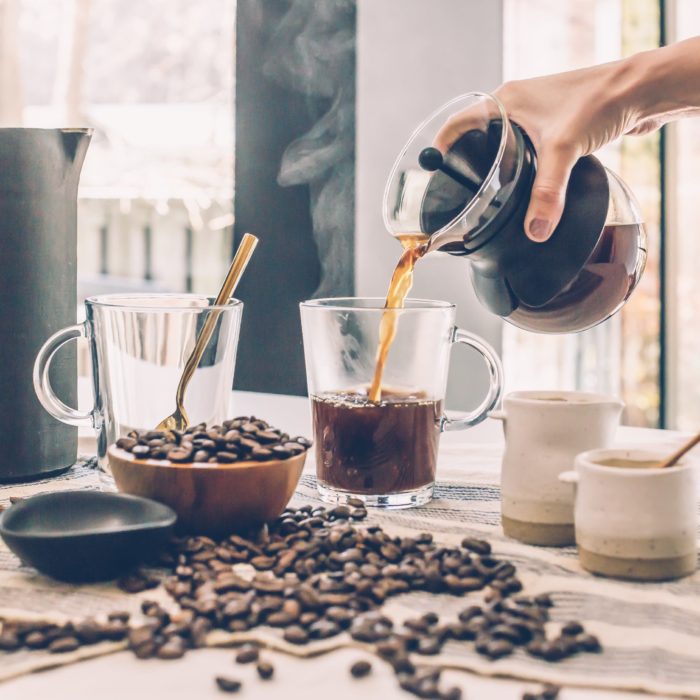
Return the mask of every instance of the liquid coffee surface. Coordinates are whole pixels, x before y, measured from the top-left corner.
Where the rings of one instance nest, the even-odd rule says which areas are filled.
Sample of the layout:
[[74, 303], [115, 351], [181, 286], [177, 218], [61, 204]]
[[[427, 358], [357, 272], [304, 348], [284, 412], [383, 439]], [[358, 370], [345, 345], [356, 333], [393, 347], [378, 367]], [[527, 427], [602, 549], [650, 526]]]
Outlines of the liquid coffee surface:
[[596, 462], [596, 465], [608, 467], [634, 469], [658, 469], [659, 461], [647, 460], [636, 460], [617, 458], [609, 458], [611, 459], [601, 460]]
[[[400, 309], [404, 307], [405, 300], [413, 284], [413, 273], [415, 264], [426, 252], [428, 236], [397, 236], [404, 249], [392, 276], [385, 304], [385, 310]], [[373, 379], [369, 391], [369, 399], [374, 402], [379, 402], [382, 397], [382, 380], [385, 366], [389, 351], [396, 334], [398, 319], [398, 315], [392, 311], [385, 311], [381, 318], [379, 334], [379, 342]]]
[[366, 391], [329, 393], [312, 397], [312, 414], [316, 446], [317, 476], [320, 482], [333, 488], [356, 494], [389, 494], [417, 489], [434, 482], [441, 416], [443, 410], [442, 401], [430, 399], [419, 393], [399, 392], [384, 388], [380, 402], [373, 402]]
[[609, 224], [604, 227], [597, 245], [581, 271], [569, 285], [543, 306], [532, 308], [521, 300], [508, 319], [522, 328], [544, 332], [563, 332], [579, 330], [590, 327], [614, 313], [630, 295], [639, 278], [643, 267], [639, 261], [646, 258], [646, 250], [639, 247], [643, 228], [641, 224]]

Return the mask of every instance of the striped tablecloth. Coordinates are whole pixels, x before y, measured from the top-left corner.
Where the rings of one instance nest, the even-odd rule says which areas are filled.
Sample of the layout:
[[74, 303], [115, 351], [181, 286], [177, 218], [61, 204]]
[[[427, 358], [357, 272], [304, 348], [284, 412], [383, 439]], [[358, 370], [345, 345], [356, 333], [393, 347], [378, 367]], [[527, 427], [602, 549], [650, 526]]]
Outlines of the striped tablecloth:
[[[421, 508], [398, 511], [371, 512], [370, 518], [394, 535], [430, 531], [440, 543], [452, 544], [469, 535], [490, 539], [496, 553], [514, 562], [528, 594], [547, 592], [553, 596], [552, 625], [577, 618], [604, 643], [604, 654], [581, 654], [556, 664], [547, 663], [519, 652], [492, 663], [476, 654], [469, 643], [448, 642], [442, 655], [428, 661], [481, 673], [588, 687], [642, 690], [657, 694], [700, 697], [700, 574], [671, 583], [639, 584], [602, 579], [586, 574], [578, 564], [575, 548], [536, 548], [505, 538], [500, 530], [497, 474], [501, 450], [497, 445], [473, 445], [452, 440], [441, 446], [441, 479], [433, 503]], [[125, 595], [109, 584], [76, 587], [54, 582], [21, 565], [4, 547], [0, 547], [0, 615], [72, 618], [119, 609], [137, 611], [142, 597], [154, 598], [154, 592], [133, 596]], [[0, 487], [0, 505], [7, 507], [10, 497], [68, 488], [113, 489], [112, 481], [85, 459], [61, 477], [28, 485]], [[422, 611], [437, 610], [445, 620], [465, 606], [465, 598], [413, 593], [389, 601], [386, 611], [398, 620]], [[0, 655], [0, 680], [57, 662], [55, 658], [37, 651]], [[312, 464], [308, 465], [294, 497], [295, 505], [318, 502]], [[310, 650], [288, 649], [273, 629], [255, 633], [269, 645], [299, 654]], [[115, 645], [81, 650], [81, 655], [93, 655], [121, 648]], [[231, 641], [231, 635], [221, 634], [213, 640], [221, 645]], [[348, 638], [337, 638], [328, 645], [353, 644]], [[481, 594], [469, 594], [478, 603]], [[668, 446], [676, 442], [669, 436]]]

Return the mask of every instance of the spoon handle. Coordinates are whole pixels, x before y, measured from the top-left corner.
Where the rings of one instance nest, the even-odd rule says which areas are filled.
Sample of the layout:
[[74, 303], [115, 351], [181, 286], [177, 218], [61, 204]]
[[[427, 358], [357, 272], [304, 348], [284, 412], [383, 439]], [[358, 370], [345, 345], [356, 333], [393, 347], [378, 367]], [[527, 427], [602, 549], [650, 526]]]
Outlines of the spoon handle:
[[679, 459], [700, 442], [700, 433], [698, 433], [675, 452], [663, 461], [659, 463], [658, 467], [663, 469], [674, 465]]
[[[244, 271], [247, 266], [258, 243], [258, 237], [246, 232], [237, 250], [226, 277], [213, 305], [218, 306], [226, 304], [232, 295]], [[195, 346], [186, 363], [177, 389], [176, 398], [177, 405], [181, 406], [184, 400], [184, 395], [190, 380], [200, 361], [206, 347], [213, 333], [220, 312], [214, 311], [208, 315], [197, 338]]]

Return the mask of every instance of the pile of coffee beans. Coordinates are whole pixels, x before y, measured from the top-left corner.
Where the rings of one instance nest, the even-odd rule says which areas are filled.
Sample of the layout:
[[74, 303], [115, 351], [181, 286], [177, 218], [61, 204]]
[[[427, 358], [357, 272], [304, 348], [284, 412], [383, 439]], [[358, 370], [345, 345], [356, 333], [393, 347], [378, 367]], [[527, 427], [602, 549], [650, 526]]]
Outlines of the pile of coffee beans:
[[[0, 649], [47, 647], [60, 638], [59, 651], [107, 638], [124, 639], [139, 658], [179, 659], [188, 649], [204, 646], [209, 630], [218, 629], [241, 633], [264, 625], [280, 629], [283, 639], [296, 646], [348, 632], [353, 639], [372, 646], [373, 651], [393, 668], [401, 688], [421, 698], [460, 699], [459, 688], [439, 689], [440, 667], [421, 665], [418, 659], [439, 654], [447, 642], [469, 643], [482, 656], [495, 660], [521, 650], [546, 661], [556, 662], [577, 653], [601, 651], [600, 643], [577, 622], [567, 622], [553, 638], [545, 628], [553, 602], [548, 595], [525, 596], [514, 565], [493, 553], [489, 542], [466, 537], [459, 547], [439, 546], [428, 532], [412, 537], [392, 537], [379, 526], [362, 523], [367, 513], [361, 501], [353, 500], [347, 506], [287, 508], [276, 521], [253, 536], [232, 535], [219, 541], [200, 535], [175, 539], [161, 562], [171, 570], [162, 583], [178, 604], [179, 612], [173, 615], [154, 602], [142, 604], [146, 622], [129, 628], [123, 614], [102, 627], [91, 623], [92, 634], [86, 632], [85, 624], [34, 630], [5, 624], [0, 639]], [[391, 597], [412, 591], [462, 596], [470, 592], [482, 591], [483, 603], [465, 606], [456, 619], [443, 620], [433, 611], [397, 624], [381, 612], [381, 605]], [[240, 689], [240, 681], [221, 676], [215, 680], [224, 691]], [[237, 660], [261, 664], [257, 650], [242, 649]], [[270, 677], [274, 670], [257, 668], [261, 678]], [[350, 672], [357, 678], [366, 672], [363, 665]]]
[[42, 622], [17, 621], [4, 621], [0, 635], [0, 651], [9, 652], [25, 649], [44, 649], [57, 654], [75, 651], [82, 646], [92, 645], [104, 641], [122, 642], [129, 634], [129, 612], [112, 612], [105, 623], [89, 619], [76, 623], [54, 624]]
[[142, 459], [168, 460], [174, 463], [232, 463], [240, 461], [265, 461], [286, 459], [304, 452], [312, 445], [309, 440], [300, 436], [292, 438], [286, 433], [253, 416], [241, 416], [210, 427], [203, 423], [189, 428], [184, 431], [134, 431], [116, 441], [116, 446], [132, 454], [135, 458]]

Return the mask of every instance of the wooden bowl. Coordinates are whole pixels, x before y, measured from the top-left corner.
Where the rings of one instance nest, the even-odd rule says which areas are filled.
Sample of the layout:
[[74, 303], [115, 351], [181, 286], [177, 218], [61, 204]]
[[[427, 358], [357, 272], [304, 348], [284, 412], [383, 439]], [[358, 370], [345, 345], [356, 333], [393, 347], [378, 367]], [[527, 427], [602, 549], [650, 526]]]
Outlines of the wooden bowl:
[[287, 505], [299, 481], [306, 458], [306, 451], [290, 458], [265, 462], [249, 461], [229, 464], [195, 463], [178, 464], [163, 460], [138, 459], [128, 452], [113, 445], [108, 448], [109, 465], [118, 489], [126, 493], [150, 498], [170, 506], [178, 515], [177, 530], [181, 532], [204, 534], [225, 534], [261, 525], [278, 517]]

